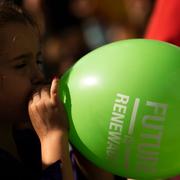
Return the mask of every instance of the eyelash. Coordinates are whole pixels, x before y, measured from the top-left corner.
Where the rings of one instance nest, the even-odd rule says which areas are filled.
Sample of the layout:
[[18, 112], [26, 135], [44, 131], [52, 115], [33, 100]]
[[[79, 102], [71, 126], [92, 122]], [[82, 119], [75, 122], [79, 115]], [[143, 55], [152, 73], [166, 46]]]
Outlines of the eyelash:
[[[18, 69], [24, 68], [27, 64], [25, 63], [21, 63], [23, 64], [16, 65], [15, 68]], [[37, 58], [39, 59], [35, 62], [39, 65], [42, 65], [43, 63], [42, 59]]]
[[26, 66], [26, 63], [23, 63], [15, 66], [16, 69], [20, 69]]

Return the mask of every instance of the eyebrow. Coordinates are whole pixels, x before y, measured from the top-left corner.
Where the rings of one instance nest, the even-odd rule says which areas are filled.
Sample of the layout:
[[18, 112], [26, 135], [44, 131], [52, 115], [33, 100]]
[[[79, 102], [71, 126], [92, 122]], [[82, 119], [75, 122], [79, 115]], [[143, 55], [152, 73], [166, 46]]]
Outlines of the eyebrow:
[[22, 59], [31, 58], [32, 56], [32, 54], [30, 53], [26, 53], [28, 54], [24, 54], [17, 56], [16, 57], [12, 59], [12, 61], [21, 60]]

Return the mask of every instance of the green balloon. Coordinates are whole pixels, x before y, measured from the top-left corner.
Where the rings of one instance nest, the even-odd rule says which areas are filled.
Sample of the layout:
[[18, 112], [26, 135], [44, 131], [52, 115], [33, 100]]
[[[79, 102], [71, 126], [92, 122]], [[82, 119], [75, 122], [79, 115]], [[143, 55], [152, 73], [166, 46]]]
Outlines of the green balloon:
[[70, 69], [65, 73], [61, 79], [59, 88], [60, 96], [65, 105], [67, 111], [70, 124], [70, 132], [69, 137], [72, 144], [88, 159], [98, 166], [116, 175], [140, 179], [154, 179], [171, 177], [180, 173], [180, 51], [179, 47], [163, 42], [153, 40], [137, 39], [125, 40], [112, 43], [99, 48], [89, 53], [83, 57]]

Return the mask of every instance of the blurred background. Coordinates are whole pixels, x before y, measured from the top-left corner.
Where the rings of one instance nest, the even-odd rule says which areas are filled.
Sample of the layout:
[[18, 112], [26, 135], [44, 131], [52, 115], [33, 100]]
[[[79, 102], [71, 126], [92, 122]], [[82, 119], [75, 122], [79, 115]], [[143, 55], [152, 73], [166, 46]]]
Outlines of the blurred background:
[[144, 31], [154, 5], [154, 0], [13, 0], [14, 3], [22, 7], [31, 14], [35, 21], [37, 22], [42, 42], [42, 53], [44, 61], [44, 67], [47, 80], [50, 79], [55, 75], [60, 76], [79, 59], [84, 55], [90, 51], [107, 43], [119, 40], [143, 37]]

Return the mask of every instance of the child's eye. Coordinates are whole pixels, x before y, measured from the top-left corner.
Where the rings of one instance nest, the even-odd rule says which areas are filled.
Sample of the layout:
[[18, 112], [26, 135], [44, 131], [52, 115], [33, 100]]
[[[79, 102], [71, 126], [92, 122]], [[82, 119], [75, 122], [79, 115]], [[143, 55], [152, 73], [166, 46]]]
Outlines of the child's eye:
[[16, 69], [20, 69], [25, 67], [26, 65], [26, 63], [21, 63], [23, 64], [19, 64], [15, 66]]

